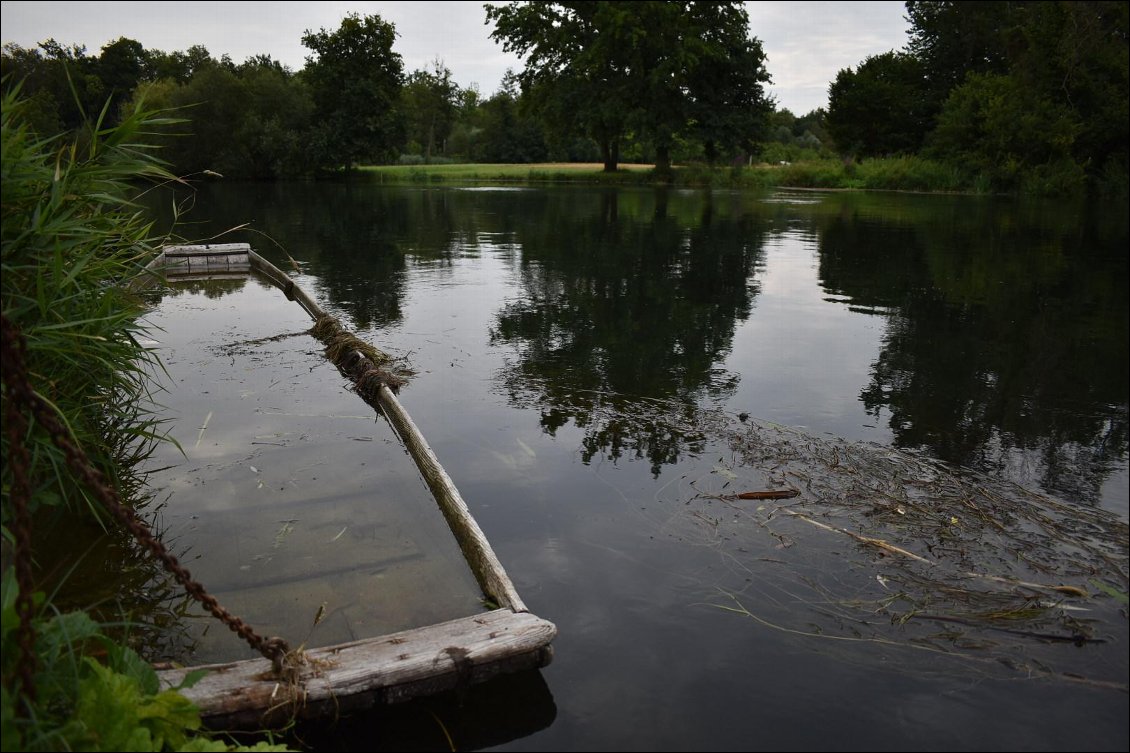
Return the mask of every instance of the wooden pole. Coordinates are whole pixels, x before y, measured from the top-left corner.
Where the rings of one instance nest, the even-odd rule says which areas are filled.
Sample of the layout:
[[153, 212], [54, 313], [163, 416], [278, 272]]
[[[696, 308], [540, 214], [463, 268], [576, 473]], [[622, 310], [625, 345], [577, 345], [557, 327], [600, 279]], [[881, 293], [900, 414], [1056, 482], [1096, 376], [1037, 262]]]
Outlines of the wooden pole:
[[[483, 592], [494, 600], [497, 605], [518, 612], [528, 611], [484, 534], [471, 514], [465, 501], [423, 435], [396, 396], [386, 385], [379, 388], [378, 399], [380, 408], [404, 443], [437, 502]], [[281, 290], [289, 299], [297, 301], [314, 321], [327, 313], [286, 274], [269, 261], [252, 250], [248, 243], [165, 247], [161, 255], [146, 267], [146, 272], [153, 276], [164, 267], [175, 264], [177, 269], [196, 273], [208, 269], [224, 272], [236, 265], [257, 272]], [[376, 366], [362, 352], [354, 350], [349, 360], [352, 372], [361, 373]]]
[[380, 404], [391, 424], [403, 441], [432, 492], [484, 592], [493, 597], [499, 606], [509, 608], [516, 612], [528, 611], [485, 536], [477, 524], [455, 485], [417, 427], [392, 391], [382, 384], [379, 391]]
[[[408, 450], [436, 500], [483, 592], [492, 598], [500, 608], [490, 612], [371, 639], [301, 652], [303, 662], [291, 676], [278, 677], [265, 658], [189, 669], [167, 669], [158, 673], [164, 687], [178, 687], [191, 669], [208, 669], [208, 676], [182, 692], [199, 707], [202, 717], [213, 728], [260, 727], [283, 723], [290, 719], [338, 713], [349, 708], [380, 702], [390, 703], [481, 682], [499, 674], [543, 667], [553, 659], [551, 643], [557, 632], [554, 624], [530, 614], [460, 494], [417, 426], [389, 387], [381, 383], [376, 402]], [[170, 269], [193, 275], [239, 271], [257, 272], [301, 305], [315, 322], [327, 313], [287, 275], [251, 249], [249, 244], [166, 247], [130, 285], [135, 289], [163, 278]], [[350, 372], [361, 374], [377, 366], [356, 349], [348, 358]]]

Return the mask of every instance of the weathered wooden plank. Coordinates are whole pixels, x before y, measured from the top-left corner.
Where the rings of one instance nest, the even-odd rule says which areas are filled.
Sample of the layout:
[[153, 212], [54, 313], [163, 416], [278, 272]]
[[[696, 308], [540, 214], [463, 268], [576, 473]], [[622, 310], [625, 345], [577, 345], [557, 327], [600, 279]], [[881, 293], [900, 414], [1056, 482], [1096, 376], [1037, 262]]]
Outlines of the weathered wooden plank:
[[[277, 678], [267, 660], [262, 659], [192, 668], [209, 670], [209, 674], [183, 693], [196, 704], [208, 726], [227, 728], [281, 725], [295, 717], [309, 718], [382, 703], [392, 703], [485, 681], [500, 674], [545, 666], [553, 658], [549, 645], [557, 633], [554, 625], [533, 615], [502, 609], [372, 639], [305, 651], [305, 663], [291, 682]], [[179, 686], [190, 669], [170, 669], [158, 673], [164, 687]]]
[[229, 243], [227, 244], [192, 244], [168, 246], [164, 248], [164, 252], [167, 257], [214, 256], [221, 255], [246, 255], [252, 250], [249, 243]]
[[250, 243], [231, 243], [227, 244], [195, 244], [167, 246], [130, 282], [130, 289], [137, 290], [170, 275], [178, 276], [193, 275], [192, 279], [206, 279], [208, 272], [213, 270], [220, 275], [246, 275], [252, 268]]
[[[166, 276], [199, 275], [211, 272], [224, 274], [239, 273], [247, 273], [251, 272], [250, 245], [245, 243], [217, 244], [170, 246], [164, 248], [159, 263]], [[152, 271], [158, 269], [151, 263], [146, 269]]]

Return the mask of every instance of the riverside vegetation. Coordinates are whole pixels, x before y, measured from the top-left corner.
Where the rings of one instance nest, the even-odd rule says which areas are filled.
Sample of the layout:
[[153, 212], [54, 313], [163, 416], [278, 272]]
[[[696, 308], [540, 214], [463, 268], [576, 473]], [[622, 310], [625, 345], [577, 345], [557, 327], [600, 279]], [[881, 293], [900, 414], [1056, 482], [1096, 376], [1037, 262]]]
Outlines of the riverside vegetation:
[[[265, 53], [237, 62], [199, 46], [168, 53], [122, 37], [91, 56], [83, 46], [48, 40], [32, 50], [5, 44], [0, 63], [9, 85], [24, 82], [28, 122], [43, 135], [79, 127], [81, 109], [97, 110], [110, 95], [128, 111], [141, 96], [154, 107], [175, 108], [183, 121], [149, 137], [180, 175], [209, 171], [233, 178], [271, 179], [341, 174], [374, 164], [385, 179], [398, 177], [397, 165], [413, 180], [452, 180], [449, 170], [483, 179], [498, 177], [497, 163], [523, 165], [523, 179], [556, 180], [567, 174], [530, 165], [600, 162], [603, 175], [568, 172], [568, 180], [715, 185], [1024, 193], [1031, 195], [1097, 194], [1125, 198], [1128, 184], [1128, 14], [1126, 3], [976, 3], [907, 2], [910, 31], [905, 48], [869, 57], [829, 82], [829, 105], [799, 116], [777, 105], [767, 90], [773, 69], [741, 3], [564, 2], [488, 4], [495, 42], [526, 57], [524, 69], [507, 73], [496, 92], [486, 97], [475, 86], [459, 87], [442, 59], [409, 73], [395, 48], [396, 28], [378, 16], [348, 15], [337, 29], [307, 30], [301, 41], [311, 51], [304, 69], [294, 72]], [[655, 164], [653, 171], [620, 170], [632, 163]], [[111, 123], [120, 115], [116, 105], [106, 113]]]
[[[30, 593], [30, 615], [20, 607], [19, 548], [36, 551], [37, 580], [58, 566], [34, 548], [41, 536], [63, 517], [95, 530], [114, 527], [86, 484], [70, 470], [64, 453], [41, 423], [26, 415], [13, 396], [14, 369], [25, 370], [33, 390], [65, 425], [70, 439], [125, 500], [137, 500], [141, 480], [131, 471], [161, 437], [159, 419], [147, 410], [147, 370], [160, 365], [140, 342], [139, 303], [118, 284], [136, 272], [161, 242], [133, 198], [150, 184], [176, 180], [140, 143], [147, 132], [169, 121], [139, 108], [123, 114], [113, 126], [107, 125], [107, 107], [67, 137], [40, 138], [27, 123], [34, 105], [12, 88], [2, 99], [3, 216], [2, 235], [2, 300], [5, 334], [3, 466], [2, 743], [5, 750], [229, 750], [229, 743], [200, 734], [201, 719], [192, 704], [175, 690], [161, 690], [154, 670], [129, 646], [128, 614], [120, 624], [98, 624], [83, 611], [62, 611], [45, 592]], [[7, 339], [11, 331], [24, 341], [22, 365], [17, 362]], [[21, 647], [21, 630], [30, 624], [30, 665]], [[23, 495], [34, 531], [19, 516]], [[125, 531], [120, 532], [122, 547], [136, 546]], [[254, 749], [282, 749], [258, 742]], [[28, 427], [17, 435], [14, 425]]]

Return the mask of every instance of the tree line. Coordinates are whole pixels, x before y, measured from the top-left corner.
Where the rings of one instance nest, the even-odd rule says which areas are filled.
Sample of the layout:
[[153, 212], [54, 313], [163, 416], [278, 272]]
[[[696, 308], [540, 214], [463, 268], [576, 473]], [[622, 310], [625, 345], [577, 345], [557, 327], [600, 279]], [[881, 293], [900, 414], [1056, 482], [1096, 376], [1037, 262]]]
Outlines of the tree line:
[[905, 48], [873, 56], [839, 73], [829, 88], [829, 106], [800, 116], [779, 108], [766, 90], [771, 81], [766, 55], [740, 2], [515, 2], [485, 5], [494, 41], [525, 58], [523, 70], [508, 71], [497, 92], [485, 98], [474, 85], [460, 88], [441, 58], [408, 74], [394, 49], [396, 27], [377, 16], [348, 15], [335, 30], [306, 31], [302, 40], [310, 55], [297, 73], [264, 54], [237, 64], [225, 55], [217, 60], [201, 45], [168, 54], [123, 37], [94, 54], [50, 40], [31, 50], [5, 44], [2, 60], [6, 86], [22, 85], [33, 124], [46, 134], [71, 129], [110, 100], [109, 120], [138, 106], [170, 109], [185, 122], [162, 136], [163, 155], [181, 175], [204, 171], [260, 179], [317, 174], [363, 164], [469, 162], [601, 161], [609, 172], [625, 161], [654, 163], [661, 174], [675, 162], [738, 166], [756, 159], [771, 163], [837, 156], [847, 165], [859, 160], [900, 155], [927, 158], [961, 173], [973, 189], [1068, 193], [1090, 186], [1125, 193], [1127, 180], [1127, 4], [1123, 2], [907, 2], [910, 38]]
[[[5, 44], [2, 61], [6, 86], [20, 85], [30, 101], [30, 120], [43, 134], [72, 130], [111, 100], [110, 122], [142, 101], [147, 108], [170, 109], [185, 121], [162, 140], [163, 155], [181, 174], [208, 170], [226, 175], [261, 179], [314, 173], [367, 163], [603, 161], [611, 171], [621, 161], [724, 160], [749, 154], [765, 141], [774, 107], [762, 88], [768, 78], [759, 41], [748, 33], [748, 19], [740, 3], [597, 3], [561, 3], [559, 19], [574, 19], [553, 41], [534, 38], [547, 30], [529, 27], [528, 12], [539, 8], [516, 3], [487, 9], [507, 31], [494, 35], [506, 47], [536, 46], [535, 55], [555, 55], [565, 70], [556, 78], [544, 70], [507, 71], [496, 93], [485, 98], [474, 85], [460, 88], [441, 58], [409, 74], [394, 47], [396, 27], [377, 16], [348, 15], [336, 30], [307, 31], [301, 40], [309, 52], [304, 69], [295, 72], [264, 54], [237, 63], [226, 56], [216, 59], [200, 44], [180, 53], [148, 49], [126, 37], [105, 45], [97, 56], [50, 39], [33, 50]], [[796, 147], [803, 132], [783, 138], [782, 147]], [[784, 110], [790, 128], [797, 118]], [[548, 51], [557, 42], [569, 48]], [[812, 136], [804, 145], [819, 148]]]
[[1125, 194], [1128, 170], [1128, 73], [1130, 66], [1127, 23], [1130, 6], [1124, 2], [927, 2], [912, 0], [906, 4], [911, 30], [906, 48], [867, 58], [854, 69], [841, 70], [830, 87], [826, 128], [841, 154], [859, 157], [914, 153], [956, 165], [990, 189], [1053, 194], [1070, 193], [1087, 186]]

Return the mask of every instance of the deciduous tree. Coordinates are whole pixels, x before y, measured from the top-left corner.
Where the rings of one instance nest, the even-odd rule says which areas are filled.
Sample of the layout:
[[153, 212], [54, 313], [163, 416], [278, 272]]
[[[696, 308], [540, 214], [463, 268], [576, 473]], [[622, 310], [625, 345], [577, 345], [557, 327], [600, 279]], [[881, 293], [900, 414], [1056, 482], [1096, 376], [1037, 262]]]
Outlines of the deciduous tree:
[[459, 88], [452, 79], [452, 73], [437, 57], [430, 67], [418, 70], [410, 74], [402, 92], [401, 101], [409, 139], [420, 144], [424, 150], [426, 162], [430, 164], [434, 150], [438, 144], [441, 149], [452, 129], [459, 109]]
[[926, 136], [933, 127], [936, 111], [932, 102], [925, 94], [925, 71], [920, 61], [912, 56], [894, 51], [867, 58], [856, 70], [842, 69], [829, 88], [829, 106], [827, 116], [827, 129], [841, 154], [868, 156], [915, 153], [921, 148]]
[[306, 31], [301, 42], [315, 54], [308, 56], [304, 75], [310, 87], [319, 121], [313, 144], [325, 163], [349, 168], [363, 161], [380, 160], [390, 157], [401, 142], [403, 128], [397, 105], [404, 79], [402, 57], [391, 50], [396, 36], [394, 25], [374, 15], [349, 14], [336, 31]]
[[770, 108], [763, 87], [769, 81], [760, 42], [749, 34], [748, 15], [741, 3], [634, 2], [515, 2], [500, 6], [487, 5], [488, 20], [496, 23], [492, 38], [527, 59], [520, 83], [547, 121], [564, 130], [589, 134], [600, 146], [606, 171], [616, 170], [621, 142], [629, 131], [648, 139], [655, 150], [657, 170], [669, 168], [671, 145], [680, 137], [699, 137], [709, 144], [728, 145], [750, 142], [762, 135]]

